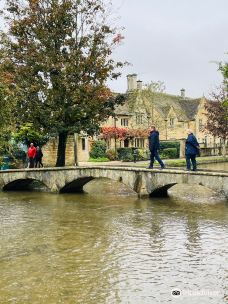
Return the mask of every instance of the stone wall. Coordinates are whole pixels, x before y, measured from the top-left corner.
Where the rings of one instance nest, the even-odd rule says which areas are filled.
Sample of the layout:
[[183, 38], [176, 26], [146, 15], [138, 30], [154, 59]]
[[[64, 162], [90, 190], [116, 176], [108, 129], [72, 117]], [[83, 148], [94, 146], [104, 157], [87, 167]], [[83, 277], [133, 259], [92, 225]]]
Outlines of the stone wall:
[[[55, 166], [57, 158], [58, 140], [58, 138], [51, 138], [46, 145], [43, 146], [42, 150], [44, 155], [43, 158], [43, 162], [44, 166]], [[66, 156], [66, 166], [72, 166], [75, 164], [74, 149], [74, 140], [73, 135], [69, 135], [67, 140], [66, 151], [65, 158]], [[83, 138], [79, 137], [78, 138], [78, 161], [87, 161], [89, 158], [89, 151], [88, 138], [84, 137], [85, 142], [85, 150], [83, 150], [82, 143]]]
[[228, 197], [228, 174], [220, 172], [188, 172], [181, 170], [151, 170], [139, 168], [94, 166], [90, 167], [85, 167], [81, 166], [76, 168], [47, 168], [23, 170], [18, 169], [14, 170], [5, 170], [0, 172], [0, 190], [5, 190], [26, 189], [33, 180], [39, 181], [46, 186], [49, 191], [57, 193], [70, 192], [78, 192], [82, 191], [84, 185], [91, 180], [95, 178], [109, 178], [109, 179], [121, 182], [137, 193], [139, 197], [151, 195], [166, 195], [169, 188], [176, 184], [197, 184], [207, 187], [224, 194]]

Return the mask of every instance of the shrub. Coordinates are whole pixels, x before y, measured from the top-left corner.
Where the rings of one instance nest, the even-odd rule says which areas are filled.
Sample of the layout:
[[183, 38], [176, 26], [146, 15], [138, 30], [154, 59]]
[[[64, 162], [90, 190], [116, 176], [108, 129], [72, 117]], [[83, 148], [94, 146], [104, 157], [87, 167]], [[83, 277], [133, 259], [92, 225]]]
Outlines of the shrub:
[[178, 141], [160, 141], [160, 149], [162, 153], [164, 149], [171, 148], [176, 148], [177, 150], [177, 156], [175, 157], [179, 158], [180, 148], [180, 142]]
[[129, 161], [133, 160], [132, 148], [118, 148], [117, 151], [118, 155], [118, 159], [124, 161]]
[[137, 160], [141, 161], [146, 160], [148, 160], [150, 157], [150, 152], [148, 150], [142, 149], [138, 149], [138, 156]]
[[165, 148], [167, 149], [163, 149], [161, 153], [161, 157], [164, 158], [168, 158], [172, 159], [174, 158], [178, 158], [179, 156], [177, 149], [178, 148]]
[[128, 162], [133, 161], [134, 161], [134, 157], [132, 153], [129, 151], [120, 159], [123, 161], [127, 161], [125, 162], [130, 161]]
[[90, 152], [90, 157], [95, 159], [97, 158], [101, 158], [106, 157], [106, 152], [107, 146], [105, 142], [106, 141], [99, 140], [97, 141], [96, 141], [92, 144], [92, 148]]
[[117, 159], [117, 152], [116, 154], [115, 150], [111, 149], [109, 150], [107, 150], [106, 153], [106, 157], [110, 160], [112, 161]]
[[118, 159], [124, 161], [134, 161], [135, 156], [136, 158], [136, 160], [139, 161], [144, 160], [148, 160], [149, 156], [149, 152], [144, 149], [140, 149], [132, 147], [130, 148], [121, 148], [117, 149], [118, 155]]

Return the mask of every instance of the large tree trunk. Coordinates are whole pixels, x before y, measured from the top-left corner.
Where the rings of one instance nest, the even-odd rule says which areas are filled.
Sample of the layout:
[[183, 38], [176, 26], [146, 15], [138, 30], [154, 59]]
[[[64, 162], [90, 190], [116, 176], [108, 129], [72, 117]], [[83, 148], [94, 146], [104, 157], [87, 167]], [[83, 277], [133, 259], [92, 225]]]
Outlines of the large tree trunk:
[[65, 158], [66, 144], [67, 140], [68, 132], [60, 132], [59, 135], [58, 147], [57, 156], [56, 167], [60, 167], [65, 166]]

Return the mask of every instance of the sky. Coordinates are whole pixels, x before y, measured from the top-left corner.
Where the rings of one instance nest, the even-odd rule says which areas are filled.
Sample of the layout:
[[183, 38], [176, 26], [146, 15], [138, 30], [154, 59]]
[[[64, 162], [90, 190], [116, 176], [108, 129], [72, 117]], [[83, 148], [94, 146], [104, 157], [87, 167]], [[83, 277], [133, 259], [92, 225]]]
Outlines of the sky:
[[194, 97], [209, 96], [212, 91], [221, 83], [222, 79], [218, 66], [215, 62], [224, 61], [228, 61], [228, 22], [228, 0], [131, 0], [113, 0], [113, 4], [115, 11], [120, 17], [118, 23], [125, 27], [123, 34], [125, 38], [122, 44], [113, 54], [115, 59], [126, 60], [132, 64], [123, 70], [123, 76], [116, 81], [108, 83], [114, 91], [121, 92], [125, 92], [127, 85], [126, 74], [136, 73], [139, 79], [146, 83], [159, 80], [164, 82], [166, 87], [166, 92], [176, 95], [180, 95], [180, 89], [184, 87], [187, 96]]
[[[125, 28], [123, 32], [124, 40], [118, 48], [114, 51], [113, 56], [116, 60], [127, 61], [131, 64], [123, 69], [122, 77], [108, 83], [112, 90], [118, 92], [125, 92], [127, 88], [127, 84], [126, 75], [134, 73], [138, 74], [138, 79], [146, 83], [153, 81], [164, 81], [166, 88], [166, 92], [176, 95], [180, 95], [180, 89], [184, 88], [188, 97], [196, 97], [207, 96], [223, 81], [216, 62], [228, 60], [228, 30], [228, 0], [116, 0], [112, 0], [115, 16], [119, 16], [117, 23]], [[3, 5], [4, 0], [0, 0], [0, 9]], [[0, 28], [4, 25], [0, 19]]]

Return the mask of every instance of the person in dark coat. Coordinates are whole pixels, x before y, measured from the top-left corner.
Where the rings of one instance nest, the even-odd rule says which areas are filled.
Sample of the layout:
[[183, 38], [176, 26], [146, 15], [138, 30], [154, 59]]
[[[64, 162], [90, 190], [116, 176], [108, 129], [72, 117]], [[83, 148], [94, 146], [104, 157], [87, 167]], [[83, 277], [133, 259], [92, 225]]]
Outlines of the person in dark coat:
[[38, 145], [36, 149], [35, 162], [35, 167], [38, 168], [43, 167], [42, 160], [43, 154], [41, 149]]
[[186, 166], [188, 171], [190, 171], [191, 169], [191, 164], [192, 166], [192, 170], [194, 171], [198, 170], [197, 169], [196, 156], [199, 155], [199, 144], [196, 138], [193, 133], [189, 128], [187, 131], [188, 136], [186, 140], [185, 152], [186, 158]]
[[163, 168], [164, 170], [165, 166], [163, 162], [160, 158], [158, 153], [158, 149], [160, 148], [159, 136], [159, 132], [156, 130], [155, 126], [151, 126], [151, 129], [150, 134], [148, 138], [149, 142], [150, 158], [150, 164], [148, 168], [151, 169], [153, 169], [154, 159], [156, 159], [160, 165], [161, 167], [162, 170]]

